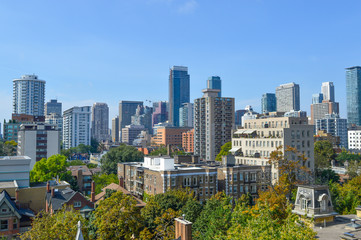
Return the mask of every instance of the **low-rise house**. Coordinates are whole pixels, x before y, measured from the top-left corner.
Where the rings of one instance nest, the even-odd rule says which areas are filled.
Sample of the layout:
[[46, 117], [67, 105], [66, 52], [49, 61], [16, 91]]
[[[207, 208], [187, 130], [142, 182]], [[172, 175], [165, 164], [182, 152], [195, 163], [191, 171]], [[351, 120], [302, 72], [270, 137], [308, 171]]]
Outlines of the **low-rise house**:
[[0, 237], [6, 237], [13, 240], [16, 236], [20, 233], [27, 231], [31, 226], [31, 217], [35, 216], [33, 212], [29, 209], [20, 207], [18, 199], [13, 200], [6, 190], [3, 190], [0, 195]]
[[[82, 215], [87, 218], [94, 209], [95, 194], [92, 191], [91, 202], [81, 193], [73, 190], [69, 188], [64, 189], [60, 189], [54, 188], [50, 189], [50, 187], [48, 184], [47, 191], [45, 196], [46, 204], [46, 211], [52, 214], [57, 211], [61, 210], [65, 205], [73, 207], [75, 210], [79, 210]], [[94, 190], [94, 184], [92, 184], [93, 188]]]
[[95, 168], [89, 168], [85, 165], [81, 165], [77, 166], [72, 166], [68, 167], [68, 170], [71, 171], [72, 175], [77, 181], [78, 186], [80, 191], [84, 194], [86, 195], [90, 195], [91, 191], [91, 185], [92, 179], [95, 174], [100, 173], [101, 169], [99, 167]]

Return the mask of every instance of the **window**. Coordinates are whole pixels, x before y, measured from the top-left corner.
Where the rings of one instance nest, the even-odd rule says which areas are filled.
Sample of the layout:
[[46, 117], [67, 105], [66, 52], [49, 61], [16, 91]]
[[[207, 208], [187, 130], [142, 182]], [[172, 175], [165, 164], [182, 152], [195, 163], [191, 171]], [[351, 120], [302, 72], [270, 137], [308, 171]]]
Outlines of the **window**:
[[8, 220], [1, 220], [0, 223], [0, 230], [8, 230]]
[[240, 186], [240, 193], [243, 193], [243, 186]]
[[205, 195], [208, 196], [208, 188], [206, 186], [205, 191]]
[[13, 229], [17, 229], [18, 228], [17, 224], [18, 226], [17, 222], [18, 222], [16, 218], [14, 219], [13, 220]]
[[245, 193], [248, 193], [248, 186], [245, 186]]
[[237, 181], [237, 173], [234, 173], [233, 176], [233, 181]]
[[237, 193], [237, 186], [234, 186], [233, 188], [233, 192], [236, 193]]
[[6, 213], [8, 211], [6, 210], [8, 209], [5, 208], [1, 209], [2, 214], [3, 213]]
[[171, 185], [174, 186], [176, 185], [176, 178], [175, 177], [171, 177]]
[[193, 177], [193, 186], [197, 186], [197, 177]]
[[81, 207], [81, 202], [80, 201], [76, 201], [75, 203], [74, 201], [74, 207]]
[[203, 176], [200, 176], [199, 180], [201, 180], [198, 182], [203, 183]]
[[301, 208], [302, 210], [306, 210], [307, 208], [307, 199], [305, 198], [301, 198]]
[[212, 183], [213, 183], [213, 176], [210, 176], [209, 178], [209, 182]]
[[240, 178], [239, 176], [240, 181], [243, 181], [243, 175], [244, 174], [240, 173]]
[[213, 187], [210, 187], [209, 191], [209, 195], [212, 196], [214, 194], [214, 190]]
[[232, 192], [233, 189], [231, 185], [229, 188], [229, 192], [232, 193], [233, 191]]

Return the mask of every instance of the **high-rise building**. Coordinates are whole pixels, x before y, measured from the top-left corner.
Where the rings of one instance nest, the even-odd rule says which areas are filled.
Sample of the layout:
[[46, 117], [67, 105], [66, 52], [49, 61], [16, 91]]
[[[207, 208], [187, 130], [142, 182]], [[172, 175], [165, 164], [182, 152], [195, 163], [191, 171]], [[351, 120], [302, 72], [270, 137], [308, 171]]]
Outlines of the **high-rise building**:
[[92, 138], [96, 139], [99, 142], [106, 141], [110, 139], [109, 132], [109, 108], [107, 104], [105, 103], [94, 103], [92, 109], [92, 126], [91, 128]]
[[62, 103], [58, 102], [57, 100], [51, 99], [49, 103], [48, 101], [45, 105], [45, 115], [51, 115], [49, 114], [54, 113], [59, 116], [62, 116]]
[[337, 136], [341, 138], [340, 139], [341, 147], [348, 148], [348, 140], [347, 133], [348, 135], [347, 124], [347, 119], [340, 118], [338, 114], [327, 114], [324, 118], [316, 120], [315, 125], [317, 131], [322, 130], [327, 131], [325, 132], [332, 134], [333, 136]]
[[189, 153], [193, 153], [194, 151], [194, 129], [192, 129], [190, 130], [182, 133], [182, 147], [185, 152]]
[[63, 112], [63, 148], [68, 149], [73, 147], [77, 147], [79, 144], [90, 145], [91, 141], [91, 106], [84, 106], [82, 107], [73, 107]]
[[222, 96], [221, 91], [221, 78], [218, 76], [212, 76], [208, 78], [207, 83], [207, 88], [210, 89], [216, 89], [220, 90], [218, 94], [218, 97], [221, 97]]
[[63, 124], [63, 118], [62, 116], [57, 114], [58, 113], [51, 113], [45, 116], [45, 123], [58, 126], [57, 127], [58, 132], [59, 130], [59, 136], [60, 140], [62, 140]]
[[300, 110], [300, 92], [299, 85], [294, 83], [286, 83], [288, 84], [283, 84], [277, 87], [276, 90], [276, 97], [277, 111], [280, 112], [288, 112], [292, 110], [296, 111]]
[[262, 113], [274, 112], [277, 111], [276, 99], [276, 95], [273, 93], [266, 93], [262, 95], [261, 105], [262, 111]]
[[361, 72], [361, 68], [360, 66], [356, 66], [354, 67], [346, 68], [346, 86], [347, 108], [347, 114], [348, 124], [350, 125], [354, 125], [361, 126]]
[[153, 103], [153, 110], [152, 121], [152, 126], [157, 125], [155, 124], [166, 122], [168, 119], [167, 102], [159, 101], [161, 102]]
[[315, 104], [322, 103], [323, 99], [323, 94], [321, 93], [316, 93], [318, 94], [313, 94], [312, 97], [312, 104]]
[[122, 139], [121, 134], [122, 129], [127, 125], [130, 125], [131, 123], [131, 116], [135, 115], [138, 105], [143, 106], [143, 102], [141, 101], [120, 101], [119, 104], [119, 140], [121, 140]]
[[37, 161], [39, 161], [43, 158], [48, 158], [52, 156], [60, 153], [60, 144], [59, 131], [57, 127], [58, 126], [41, 123], [35, 124], [22, 124], [18, 133], [18, 141], [17, 156], [28, 156], [31, 158], [30, 169], [32, 169]]
[[169, 84], [169, 123], [178, 128], [179, 124], [179, 109], [183, 103], [187, 103], [190, 102], [190, 77], [188, 73], [188, 68], [181, 66], [174, 66], [170, 69]]
[[131, 124], [134, 125], [143, 125], [144, 127], [148, 132], [148, 133], [152, 133], [153, 132], [152, 125], [152, 114], [153, 110], [151, 107], [138, 105], [135, 115], [134, 114], [131, 118]]
[[180, 109], [179, 110], [179, 126], [182, 127], [193, 127], [193, 121], [194, 113], [193, 115], [194, 109], [194, 104], [192, 103], [184, 103]]
[[112, 119], [112, 132], [111, 130], [112, 140], [114, 142], [119, 142], [119, 118], [117, 115], [116, 117]]
[[37, 116], [22, 114], [12, 114], [12, 119], [7, 122], [4, 122], [4, 128], [3, 126], [4, 135], [3, 137], [5, 141], [13, 141], [17, 142], [18, 140], [18, 131], [20, 130], [20, 126], [21, 124], [40, 123], [45, 121], [45, 120], [44, 116]]
[[38, 116], [44, 116], [45, 92], [45, 80], [39, 80], [37, 75], [24, 75], [19, 79], [13, 79], [13, 113], [18, 114], [24, 114]]
[[333, 82], [323, 82], [321, 87], [321, 91], [323, 95], [323, 100], [327, 100], [333, 102], [335, 101], [335, 95]]
[[242, 109], [238, 110], [235, 113], [235, 125], [237, 129], [240, 126], [242, 126], [242, 118], [247, 111], [248, 110]]
[[131, 125], [133, 124], [129, 125], [125, 126], [126, 127], [122, 129], [122, 143], [125, 143], [129, 145], [133, 145], [134, 140], [137, 139], [138, 135], [144, 130], [144, 126], [142, 125]]
[[195, 100], [194, 105], [194, 153], [204, 160], [210, 161], [214, 161], [217, 154], [220, 152], [222, 145], [230, 141], [232, 137], [232, 129], [234, 129], [235, 111], [234, 98], [224, 98], [226, 97], [219, 98], [218, 95], [219, 89], [205, 89], [203, 97]]
[[327, 100], [325, 100], [321, 103], [313, 104], [311, 104], [311, 124], [316, 124], [316, 120], [326, 118], [324, 117], [328, 114], [339, 114], [339, 103], [337, 102], [331, 102]]

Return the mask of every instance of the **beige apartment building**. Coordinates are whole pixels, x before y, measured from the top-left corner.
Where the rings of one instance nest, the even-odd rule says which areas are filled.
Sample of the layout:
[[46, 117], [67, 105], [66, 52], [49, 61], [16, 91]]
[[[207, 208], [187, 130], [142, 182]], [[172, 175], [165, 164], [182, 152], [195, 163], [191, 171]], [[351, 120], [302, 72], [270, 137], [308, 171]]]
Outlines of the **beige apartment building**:
[[[245, 127], [234, 132], [232, 140], [232, 147], [231, 152], [236, 155], [236, 164], [254, 165], [267, 166], [271, 152], [277, 149], [277, 147], [282, 146], [283, 153], [288, 146], [296, 148], [298, 152], [303, 154], [308, 158], [305, 165], [313, 171], [314, 169], [314, 141], [313, 136], [314, 126], [308, 124], [308, 119], [305, 117], [278, 117], [275, 115], [260, 115], [257, 119], [245, 120]], [[278, 179], [278, 171], [272, 166], [272, 176], [273, 180]], [[289, 154], [289, 158], [295, 160], [296, 156], [293, 154]]]
[[151, 141], [152, 145], [159, 146], [166, 146], [170, 145], [175, 146], [182, 146], [182, 134], [191, 130], [193, 128], [187, 127], [177, 127], [161, 126], [163, 127], [158, 127], [156, 135], [151, 139]]

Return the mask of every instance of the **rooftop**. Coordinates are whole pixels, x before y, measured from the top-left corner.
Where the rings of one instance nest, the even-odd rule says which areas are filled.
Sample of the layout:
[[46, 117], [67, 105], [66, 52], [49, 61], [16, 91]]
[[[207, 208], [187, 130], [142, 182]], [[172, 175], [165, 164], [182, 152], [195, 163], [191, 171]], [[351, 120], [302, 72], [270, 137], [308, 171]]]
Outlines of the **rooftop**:
[[[345, 233], [349, 233], [353, 234], [357, 238], [348, 238], [351, 239], [361, 239], [361, 230], [354, 230], [346, 229], [346, 225], [350, 224], [351, 223], [351, 219], [357, 219], [356, 215], [341, 215], [335, 217], [335, 221], [333, 223], [329, 223], [324, 227], [314, 227], [314, 229], [317, 233], [317, 237], [322, 240], [336, 239], [340, 239], [341, 238], [339, 237]], [[356, 223], [360, 224], [361, 222], [360, 220], [356, 220]]]

